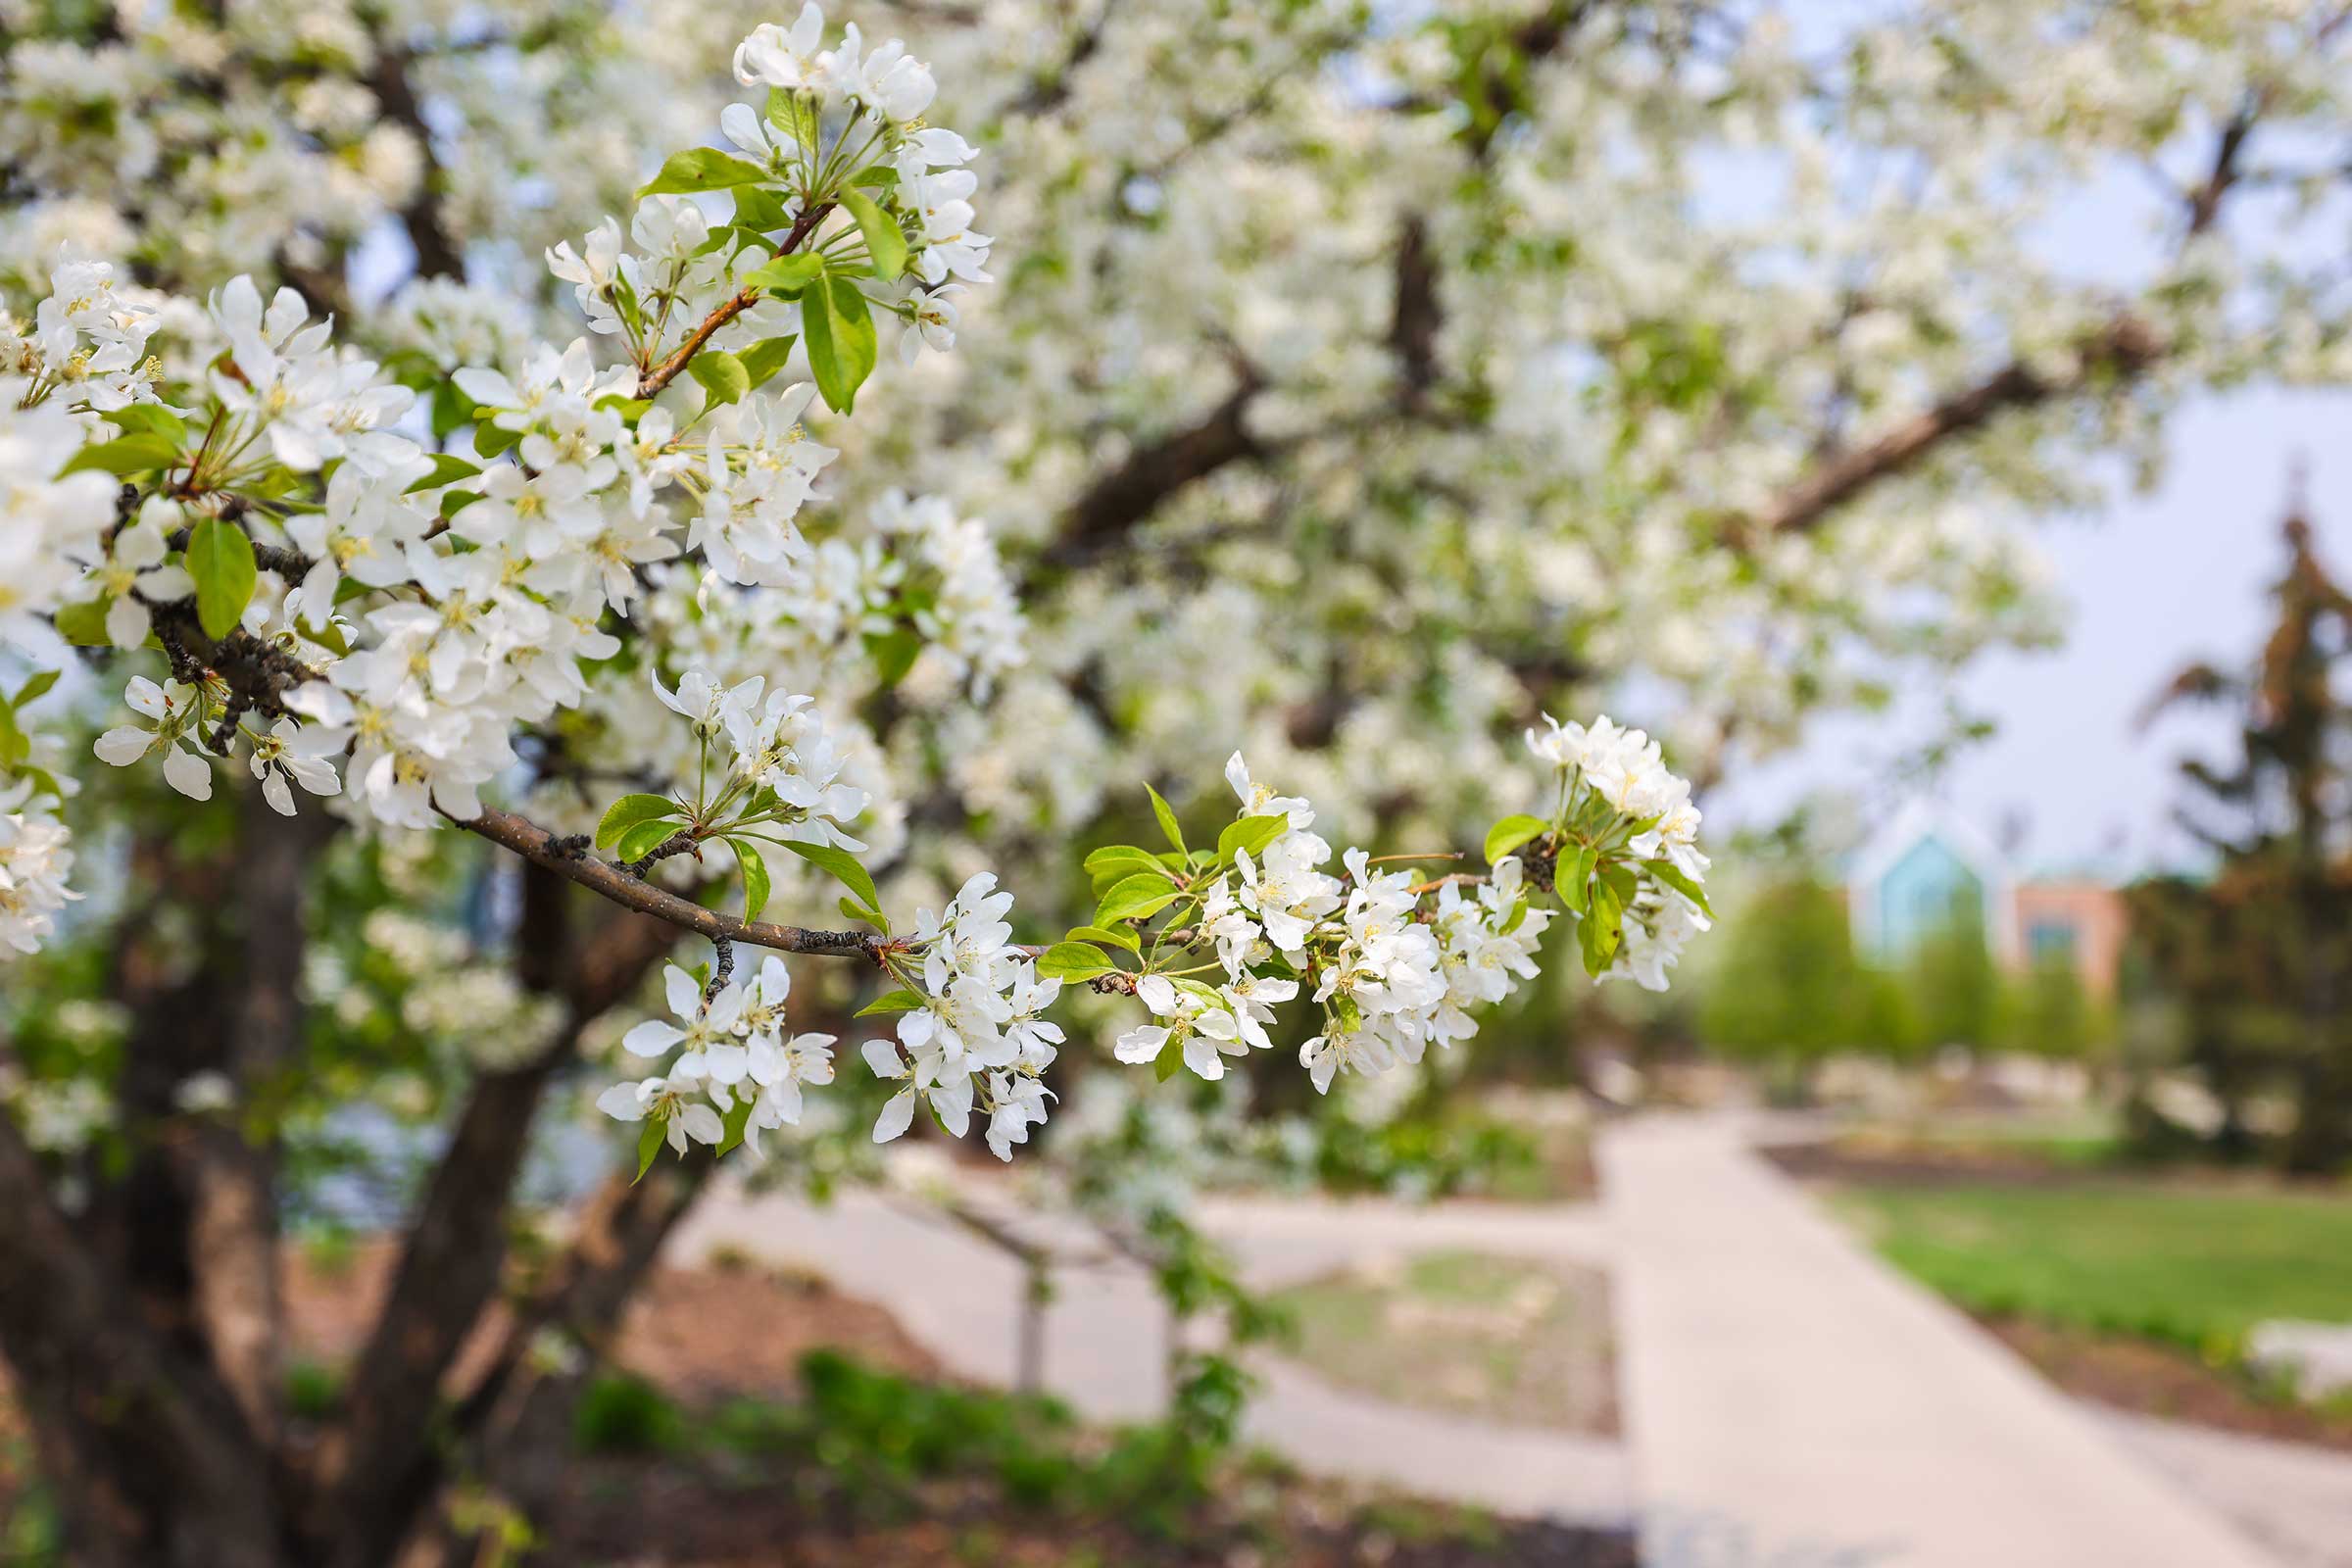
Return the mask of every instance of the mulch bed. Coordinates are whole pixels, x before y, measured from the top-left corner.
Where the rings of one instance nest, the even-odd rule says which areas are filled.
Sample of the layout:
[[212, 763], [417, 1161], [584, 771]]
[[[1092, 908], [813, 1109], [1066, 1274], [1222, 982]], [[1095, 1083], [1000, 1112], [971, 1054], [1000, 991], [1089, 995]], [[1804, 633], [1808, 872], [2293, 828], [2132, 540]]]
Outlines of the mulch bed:
[[2185, 1350], [2154, 1341], [2064, 1328], [2014, 1316], [1981, 1317], [1979, 1322], [2058, 1386], [2072, 1394], [2135, 1413], [2245, 1434], [2352, 1451], [2352, 1413], [2263, 1396], [2233, 1368], [2211, 1366]]

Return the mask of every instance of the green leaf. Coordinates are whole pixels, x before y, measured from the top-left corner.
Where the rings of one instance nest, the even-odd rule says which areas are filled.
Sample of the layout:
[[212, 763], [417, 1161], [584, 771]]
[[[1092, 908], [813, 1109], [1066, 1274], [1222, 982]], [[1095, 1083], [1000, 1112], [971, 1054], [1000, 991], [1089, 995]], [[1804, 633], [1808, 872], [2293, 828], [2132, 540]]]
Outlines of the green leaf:
[[492, 422], [485, 415], [494, 411], [477, 410], [473, 443], [475, 452], [486, 459], [497, 457], [517, 445], [522, 437], [521, 432], [511, 430]]
[[1176, 815], [1158, 792], [1147, 780], [1145, 787], [1160, 828], [1176, 852], [1181, 855], [1189, 855]]
[[0, 768], [13, 768], [29, 757], [30, 743], [19, 724], [12, 709], [0, 704]]
[[431, 470], [406, 488], [403, 494], [412, 494], [445, 485], [458, 479], [477, 475], [483, 471], [480, 466], [450, 454], [436, 453], [430, 455]]
[[1239, 852], [1256, 856], [1288, 830], [1290, 820], [1286, 812], [1246, 816], [1228, 825], [1220, 832], [1217, 849], [1218, 862], [1231, 864]]
[[[483, 499], [483, 493], [455, 488], [443, 491], [437, 514], [445, 518], [453, 517], [467, 507]], [[344, 584], [349, 585], [356, 583], [356, 579], [344, 578]], [[339, 589], [337, 599], [338, 605], [343, 599], [343, 595]], [[364, 590], [366, 585], [358, 585]]]
[[647, 793], [623, 795], [612, 803], [601, 819], [595, 838], [595, 846], [600, 849], [610, 848], [628, 830], [650, 820], [682, 816], [682, 808], [669, 797]]
[[886, 633], [864, 635], [863, 642], [875, 664], [877, 676], [886, 687], [895, 687], [906, 674], [921, 652], [921, 638], [910, 628], [901, 627]]
[[1491, 865], [1510, 855], [1521, 846], [1548, 830], [1548, 823], [1528, 814], [1512, 814], [1494, 823], [1486, 837], [1484, 849], [1486, 858]]
[[1182, 1042], [1172, 1035], [1153, 1061], [1156, 1080], [1164, 1084], [1176, 1075], [1183, 1067]]
[[733, 226], [758, 234], [787, 228], [792, 220], [779, 194], [765, 187], [736, 187], [734, 198]]
[[1092, 924], [1104, 927], [1117, 920], [1147, 918], [1162, 909], [1178, 896], [1164, 874], [1138, 874], [1126, 878], [1114, 885], [1101, 900]]
[[444, 439], [460, 427], [471, 421], [473, 407], [469, 399], [451, 382], [443, 382], [435, 387], [430, 406], [430, 428], [435, 439]]
[[1713, 914], [1702, 887], [1670, 861], [1662, 858], [1653, 858], [1642, 862], [1643, 867], [1655, 879], [1687, 899], [1712, 920]]
[[111, 639], [106, 629], [106, 604], [103, 599], [61, 607], [53, 617], [57, 631], [71, 645], [83, 647], [111, 647]]
[[853, 1015], [858, 1017], [900, 1012], [917, 1009], [927, 1005], [927, 998], [912, 989], [900, 988], [880, 996]]
[[98, 470], [122, 476], [178, 466], [182, 458], [179, 444], [161, 434], [150, 431], [128, 434], [112, 441], [82, 447], [59, 471], [59, 478], [77, 471]]
[[1107, 846], [1090, 853], [1082, 863], [1099, 893], [1122, 879], [1141, 873], [1157, 875], [1165, 881], [1172, 876], [1155, 855], [1135, 846]]
[[196, 582], [199, 621], [207, 635], [218, 640], [227, 635], [238, 623], [256, 589], [257, 569], [252, 543], [241, 527], [220, 517], [204, 517], [193, 527], [185, 553], [185, 566]]
[[875, 368], [879, 345], [868, 303], [851, 279], [832, 275], [808, 289], [802, 299], [804, 336], [812, 370], [827, 405], [842, 414], [852, 413], [856, 392]]
[[1063, 941], [1053, 945], [1037, 959], [1036, 972], [1040, 977], [1074, 982], [1081, 982], [1111, 971], [1115, 966], [1101, 949], [1083, 942]]
[[901, 180], [895, 166], [879, 162], [864, 167], [850, 177], [849, 185], [871, 188], [887, 188], [897, 185]]
[[722, 1138], [714, 1149], [714, 1155], [722, 1156], [742, 1145], [756, 1102], [751, 1097], [742, 1097], [722, 1117]]
[[57, 670], [40, 670], [29, 677], [20, 689], [13, 700], [12, 707], [21, 708], [36, 700], [52, 688], [60, 677]]
[[636, 1174], [632, 1182], [641, 1180], [663, 1144], [665, 1135], [663, 1122], [648, 1116], [644, 1122], [638, 1140]]
[[838, 197], [839, 205], [854, 219], [867, 246], [875, 275], [884, 280], [895, 279], [903, 273], [908, 257], [907, 243], [897, 221], [888, 215], [872, 197], [858, 189], [845, 189]]
[[731, 838], [727, 841], [736, 856], [745, 886], [745, 911], [743, 917], [747, 923], [757, 921], [767, 902], [771, 891], [770, 877], [762, 856], [758, 848], [738, 838]]
[[614, 848], [615, 857], [625, 861], [633, 861], [648, 856], [680, 829], [680, 823], [670, 819], [641, 820], [618, 835]]
[[1594, 845], [1577, 845], [1573, 854], [1563, 856], [1555, 864], [1555, 889], [1564, 906], [1582, 916], [1590, 907], [1588, 889], [1596, 854]]
[[761, 386], [784, 368], [797, 339], [794, 335], [786, 334], [760, 342], [742, 353], [739, 357], [753, 389]]
[[785, 298], [798, 298], [824, 273], [825, 263], [823, 257], [815, 252], [798, 252], [779, 256], [743, 275], [744, 286], [754, 286]]
[[751, 388], [751, 378], [745, 364], [732, 353], [705, 348], [688, 361], [687, 372], [705, 388], [710, 406], [720, 406], [737, 402]]
[[767, 117], [771, 123], [795, 138], [803, 148], [814, 153], [820, 143], [821, 131], [815, 92], [810, 88], [789, 89], [771, 86], [767, 101]]
[[1585, 965], [1589, 974], [1596, 978], [1608, 968], [1621, 940], [1623, 907], [1614, 891], [1603, 878], [1592, 885], [1590, 910], [1579, 920], [1578, 930]]
[[1131, 952], [1140, 955], [1141, 941], [1135, 932], [1128, 928], [1110, 928], [1087, 925], [1070, 928], [1066, 936], [1067, 941], [1102, 944], [1106, 943], [1122, 947]]
[[846, 896], [838, 901], [837, 906], [846, 917], [873, 925], [887, 935], [890, 930], [889, 920], [877, 909]]
[[176, 450], [184, 446], [187, 431], [183, 420], [176, 415], [159, 405], [135, 403], [107, 413], [103, 416], [127, 434], [150, 434], [170, 442]]
[[828, 872], [871, 906], [879, 908], [878, 895], [872, 879], [853, 856], [837, 847], [788, 841], [783, 846]]
[[765, 170], [713, 148], [696, 147], [675, 154], [665, 161], [658, 175], [637, 193], [639, 198], [661, 194], [690, 194], [758, 184], [769, 177]]

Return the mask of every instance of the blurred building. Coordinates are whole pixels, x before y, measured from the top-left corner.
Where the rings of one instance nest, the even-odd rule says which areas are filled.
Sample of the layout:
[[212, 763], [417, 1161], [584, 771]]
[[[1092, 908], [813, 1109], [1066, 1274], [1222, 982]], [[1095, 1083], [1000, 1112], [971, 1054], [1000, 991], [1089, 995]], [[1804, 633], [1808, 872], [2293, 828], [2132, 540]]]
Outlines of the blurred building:
[[1922, 800], [1909, 804], [1872, 837], [1851, 860], [1846, 881], [1849, 915], [1857, 946], [1875, 961], [1891, 965], [1905, 961], [1931, 939], [1957, 929], [1980, 931], [1996, 960], [2009, 969], [2064, 958], [2071, 961], [2088, 991], [2112, 996], [2128, 928], [2126, 911], [2117, 890], [2099, 878], [2022, 876], [1994, 841], [1941, 805]]

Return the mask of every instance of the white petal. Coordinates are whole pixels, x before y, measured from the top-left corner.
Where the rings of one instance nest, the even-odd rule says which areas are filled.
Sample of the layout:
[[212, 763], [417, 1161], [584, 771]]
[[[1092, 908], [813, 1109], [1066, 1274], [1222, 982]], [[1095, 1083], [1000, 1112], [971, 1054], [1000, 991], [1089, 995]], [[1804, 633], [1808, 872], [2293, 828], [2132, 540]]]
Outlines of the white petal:
[[611, 1086], [600, 1094], [595, 1102], [597, 1108], [612, 1118], [624, 1121], [641, 1121], [645, 1114], [645, 1105], [635, 1082], [624, 1082]]
[[914, 1094], [909, 1090], [894, 1096], [883, 1108], [874, 1126], [872, 1137], [876, 1144], [890, 1142], [905, 1134], [911, 1122], [914, 1105]]
[[213, 792], [213, 777], [210, 767], [203, 760], [179, 745], [173, 745], [165, 757], [164, 771], [167, 781], [176, 790], [192, 799], [208, 802]]
[[150, 743], [154, 738], [152, 732], [131, 726], [121, 726], [109, 730], [99, 737], [93, 747], [94, 754], [101, 760], [115, 766], [129, 766], [146, 755]]
[[665, 1000], [672, 1012], [681, 1018], [691, 1019], [697, 1015], [701, 1002], [701, 988], [687, 971], [672, 963], [664, 970], [664, 986]]
[[626, 1033], [621, 1042], [623, 1049], [637, 1055], [652, 1057], [662, 1054], [685, 1037], [683, 1032], [665, 1021], [656, 1019], [640, 1023]]
[[905, 1078], [907, 1074], [907, 1069], [895, 1046], [884, 1040], [867, 1040], [860, 1049], [863, 1057], [877, 1077], [888, 1079]]
[[139, 648], [147, 639], [151, 623], [147, 608], [129, 594], [123, 594], [115, 599], [106, 612], [105, 625], [110, 642], [117, 649], [129, 650]]
[[717, 1145], [725, 1136], [723, 1123], [717, 1112], [710, 1104], [696, 1103], [685, 1108], [680, 1119], [688, 1136], [703, 1144]]

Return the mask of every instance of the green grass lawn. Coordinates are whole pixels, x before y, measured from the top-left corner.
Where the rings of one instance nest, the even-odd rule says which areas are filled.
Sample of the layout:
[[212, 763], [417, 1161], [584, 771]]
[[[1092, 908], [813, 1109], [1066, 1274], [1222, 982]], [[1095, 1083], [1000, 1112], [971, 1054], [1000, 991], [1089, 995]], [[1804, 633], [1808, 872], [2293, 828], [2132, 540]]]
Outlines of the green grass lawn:
[[2177, 1343], [2211, 1356], [2229, 1357], [2254, 1323], [2279, 1317], [2352, 1322], [2352, 1199], [2308, 1194], [2196, 1190], [2176, 1185], [2117, 1181], [2041, 1187], [1980, 1185], [1937, 1187], [1854, 1186], [1840, 1190], [1837, 1200], [1894, 1263], [1965, 1307], [1984, 1314], [2021, 1314], [2067, 1327], [2141, 1335]]

